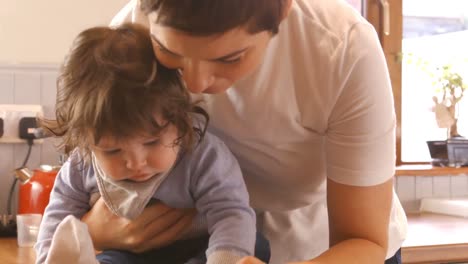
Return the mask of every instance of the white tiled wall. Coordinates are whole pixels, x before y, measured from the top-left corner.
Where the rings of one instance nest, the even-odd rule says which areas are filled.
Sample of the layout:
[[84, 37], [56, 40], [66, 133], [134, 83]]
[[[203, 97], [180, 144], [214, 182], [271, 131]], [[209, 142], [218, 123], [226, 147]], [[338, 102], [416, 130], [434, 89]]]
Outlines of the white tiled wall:
[[[57, 70], [58, 66], [42, 65], [44, 66], [16, 65], [0, 65], [0, 104], [38, 104], [42, 105], [47, 116], [52, 116], [55, 102]], [[14, 179], [12, 172], [13, 169], [21, 165], [27, 153], [27, 144], [0, 144], [0, 145], [0, 214], [6, 213], [7, 207], [8, 194]], [[49, 139], [45, 139], [43, 144], [34, 145], [27, 166], [33, 168], [37, 167], [41, 164], [49, 164], [56, 165], [58, 162], [58, 155], [55, 149], [54, 143]]]
[[406, 211], [419, 211], [420, 198], [434, 197], [445, 198], [468, 197], [468, 175], [452, 175], [450, 176], [400, 176], [396, 177], [396, 181], [395, 188], [401, 202]]

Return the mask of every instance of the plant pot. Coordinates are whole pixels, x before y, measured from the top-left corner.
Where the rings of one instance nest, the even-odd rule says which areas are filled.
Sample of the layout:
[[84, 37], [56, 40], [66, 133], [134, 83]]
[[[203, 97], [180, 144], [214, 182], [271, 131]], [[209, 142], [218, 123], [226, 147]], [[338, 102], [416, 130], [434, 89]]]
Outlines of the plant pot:
[[426, 141], [429, 149], [430, 155], [432, 159], [432, 162], [431, 162], [433, 166], [445, 167], [449, 164], [447, 148], [447, 140], [437, 140], [433, 141]]
[[455, 137], [447, 140], [447, 151], [449, 163], [450, 168], [451, 167], [461, 167], [468, 166], [468, 139], [466, 139], [462, 137]]
[[468, 139], [461, 137], [457, 137], [446, 140], [427, 141], [427, 143], [432, 160], [432, 165], [442, 167], [459, 167], [468, 166]]

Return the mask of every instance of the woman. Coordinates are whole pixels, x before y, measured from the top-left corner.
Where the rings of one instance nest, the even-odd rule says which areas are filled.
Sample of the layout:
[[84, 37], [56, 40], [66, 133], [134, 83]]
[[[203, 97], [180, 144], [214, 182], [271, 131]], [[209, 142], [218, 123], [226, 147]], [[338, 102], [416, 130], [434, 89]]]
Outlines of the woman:
[[[140, 0], [133, 0], [117, 14], [112, 23], [117, 24], [130, 20], [150, 27], [155, 54], [163, 65], [179, 69], [188, 88], [195, 96], [203, 98], [205, 107], [212, 119], [210, 131], [223, 139], [239, 160], [257, 216], [258, 228], [269, 238], [272, 252], [271, 263], [383, 263], [401, 263], [399, 249], [406, 234], [406, 216], [393, 190], [393, 181], [395, 158], [395, 119], [391, 87], [384, 56], [374, 28], [345, 2], [337, 0], [320, 1], [308, 0]], [[177, 217], [163, 217], [161, 212], [172, 209], [160, 204], [147, 210], [146, 217], [129, 222], [94, 209], [84, 220], [88, 223], [96, 244], [102, 248], [113, 247], [122, 248], [139, 252], [172, 242], [191, 220], [187, 213], [181, 211]], [[150, 234], [144, 231], [144, 224], [155, 221], [161, 222], [161, 229]], [[102, 228], [109, 222], [121, 233], [111, 234]], [[149, 237], [153, 240], [151, 245], [138, 243]], [[248, 259], [243, 263], [256, 263], [254, 259]]]

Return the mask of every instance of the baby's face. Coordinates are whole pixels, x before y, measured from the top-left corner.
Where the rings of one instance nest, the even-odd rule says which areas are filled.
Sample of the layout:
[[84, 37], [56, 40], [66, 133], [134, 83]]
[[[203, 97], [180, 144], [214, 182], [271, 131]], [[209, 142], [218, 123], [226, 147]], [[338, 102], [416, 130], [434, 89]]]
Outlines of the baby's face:
[[161, 132], [159, 136], [141, 136], [119, 140], [109, 136], [104, 136], [97, 145], [91, 147], [98, 161], [100, 166], [108, 176], [114, 180], [129, 180], [137, 182], [142, 182], [158, 176], [172, 167], [177, 158], [177, 154], [179, 150], [179, 146], [173, 144], [178, 135], [175, 125], [169, 124], [166, 129]]

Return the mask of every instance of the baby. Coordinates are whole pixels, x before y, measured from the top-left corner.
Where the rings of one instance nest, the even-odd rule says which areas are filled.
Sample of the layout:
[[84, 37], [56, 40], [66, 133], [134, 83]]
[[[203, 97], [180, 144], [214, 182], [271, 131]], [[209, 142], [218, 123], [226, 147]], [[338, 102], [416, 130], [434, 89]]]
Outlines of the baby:
[[[55, 120], [41, 120], [42, 126], [63, 140], [63, 147], [70, 157], [60, 170], [52, 191], [49, 204], [45, 211], [36, 246], [37, 263], [53, 263], [50, 252], [57, 226], [69, 215], [79, 219], [90, 210], [94, 202], [101, 197], [112, 212], [120, 216], [130, 219], [136, 218], [151, 201], [159, 201], [173, 208], [196, 208], [198, 213], [190, 233], [174, 244], [185, 249], [184, 243], [200, 247], [199, 251], [187, 256], [179, 252], [175, 254], [162, 254], [170, 251], [171, 246], [143, 254], [135, 254], [123, 251], [105, 250], [96, 256], [99, 263], [199, 263], [235, 263], [244, 256], [254, 255], [256, 238], [255, 213], [249, 205], [248, 195], [238, 163], [228, 148], [216, 137], [206, 132], [208, 117], [205, 111], [193, 102], [180, 79], [177, 71], [165, 68], [155, 58], [148, 29], [134, 24], [126, 24], [116, 28], [96, 27], [83, 31], [75, 40], [70, 53], [64, 63], [59, 77]], [[87, 238], [81, 240], [92, 244], [89, 234], [85, 231]], [[95, 259], [93, 250], [91, 258]]]

